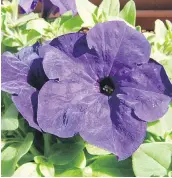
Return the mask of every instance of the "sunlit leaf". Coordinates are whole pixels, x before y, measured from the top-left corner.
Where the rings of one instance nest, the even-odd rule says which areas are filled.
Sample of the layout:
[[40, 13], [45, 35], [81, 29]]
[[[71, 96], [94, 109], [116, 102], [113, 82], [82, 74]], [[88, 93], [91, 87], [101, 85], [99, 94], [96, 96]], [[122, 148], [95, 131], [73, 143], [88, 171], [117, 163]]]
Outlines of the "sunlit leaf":
[[133, 160], [133, 169], [136, 176], [141, 177], [149, 177], [153, 176], [160, 177], [167, 176], [168, 172], [170, 168], [171, 163], [172, 151], [172, 143], [161, 143], [155, 142], [157, 143], [148, 143], [142, 144], [138, 150], [134, 153], [132, 158]]
[[135, 2], [132, 0], [130, 0], [124, 7], [121, 11], [120, 13], [120, 17], [122, 18], [130, 24], [134, 26], [135, 26], [136, 18], [136, 9]]

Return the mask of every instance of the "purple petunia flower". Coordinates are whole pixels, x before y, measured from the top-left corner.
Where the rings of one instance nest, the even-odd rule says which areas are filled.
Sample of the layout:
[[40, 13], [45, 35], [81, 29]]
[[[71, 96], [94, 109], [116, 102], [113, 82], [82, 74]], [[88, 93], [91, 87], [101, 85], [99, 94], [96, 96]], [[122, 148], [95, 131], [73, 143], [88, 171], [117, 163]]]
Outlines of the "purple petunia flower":
[[21, 8], [23, 14], [24, 13], [29, 13], [33, 11], [36, 7], [39, 1], [43, 3], [43, 17], [47, 17], [49, 14], [54, 13], [52, 14], [59, 12], [61, 14], [65, 13], [67, 11], [72, 10], [73, 14], [75, 14], [77, 13], [76, 8], [75, 0], [20, 0], [19, 4]]
[[21, 9], [21, 13], [29, 13], [33, 11], [36, 7], [39, 1], [40, 0], [20, 0], [19, 3]]
[[1, 89], [6, 92], [12, 94], [12, 99], [14, 103], [19, 111], [28, 122], [30, 126], [31, 126], [39, 130], [41, 130], [37, 124], [37, 120], [36, 119], [37, 115], [38, 93], [42, 86], [48, 79], [44, 72], [42, 65], [42, 58], [39, 57], [38, 52], [39, 45], [37, 44], [32, 47], [27, 47], [21, 50], [19, 53], [15, 54], [15, 55], [9, 52], [5, 52], [2, 56], [2, 64], [1, 62], [2, 68], [1, 67], [2, 74]]
[[154, 61], [149, 59], [150, 53], [150, 45], [142, 34], [138, 32], [121, 21], [110, 21], [112, 22], [101, 23], [97, 25], [89, 31], [87, 35], [80, 33], [76, 33], [65, 35], [55, 39], [50, 42], [51, 47], [46, 51], [42, 50], [44, 58], [43, 62], [43, 66], [45, 73], [50, 80], [44, 84], [39, 93], [38, 100], [38, 124], [43, 131], [62, 137], [71, 137], [78, 133], [88, 142], [92, 144], [105, 149], [117, 155], [120, 161], [132, 155], [143, 141], [146, 133], [147, 122], [151, 122], [156, 120], [163, 116], [167, 111], [172, 95], [172, 86], [163, 67]]
[[68, 11], [72, 10], [73, 14], [75, 15], [77, 12], [76, 7], [75, 0], [42, 0], [43, 2], [43, 17], [45, 16], [46, 18], [49, 14], [53, 13], [51, 14], [54, 14], [58, 12], [61, 14], [62, 14]]

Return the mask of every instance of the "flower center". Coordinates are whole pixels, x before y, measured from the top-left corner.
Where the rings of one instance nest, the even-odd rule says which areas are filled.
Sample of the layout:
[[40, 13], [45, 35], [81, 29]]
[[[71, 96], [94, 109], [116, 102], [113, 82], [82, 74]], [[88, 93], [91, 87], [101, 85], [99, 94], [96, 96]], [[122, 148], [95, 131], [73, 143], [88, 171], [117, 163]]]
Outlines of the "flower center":
[[104, 78], [99, 81], [100, 91], [102, 94], [109, 96], [111, 96], [113, 92], [115, 89], [115, 87], [110, 77], [106, 77]]

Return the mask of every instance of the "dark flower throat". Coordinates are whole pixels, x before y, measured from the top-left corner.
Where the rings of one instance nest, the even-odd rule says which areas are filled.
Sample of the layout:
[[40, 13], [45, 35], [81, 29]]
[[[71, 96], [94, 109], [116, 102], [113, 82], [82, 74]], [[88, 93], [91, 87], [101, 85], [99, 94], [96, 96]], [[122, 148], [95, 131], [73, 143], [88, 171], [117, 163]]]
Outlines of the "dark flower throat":
[[110, 77], [106, 77], [104, 78], [99, 81], [100, 91], [101, 93], [107, 96], [111, 96], [113, 92], [115, 89], [115, 87]]

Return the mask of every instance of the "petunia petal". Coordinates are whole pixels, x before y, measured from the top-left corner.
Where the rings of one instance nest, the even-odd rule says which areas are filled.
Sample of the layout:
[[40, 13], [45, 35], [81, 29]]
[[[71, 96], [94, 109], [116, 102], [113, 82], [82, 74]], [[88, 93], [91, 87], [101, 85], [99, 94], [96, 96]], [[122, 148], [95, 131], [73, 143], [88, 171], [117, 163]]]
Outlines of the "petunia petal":
[[99, 56], [99, 63], [97, 67], [102, 68], [103, 68], [103, 72], [101, 76], [100, 77], [108, 76], [109, 74], [113, 75], [118, 69], [118, 65], [122, 64], [126, 66], [131, 67], [135, 66], [136, 64], [140, 64], [148, 62], [150, 54], [150, 46], [148, 42], [143, 35], [132, 28], [122, 21], [109, 21], [111, 22], [100, 23], [98, 24], [88, 32], [87, 37], [88, 45], [90, 48], [94, 48]]
[[37, 112], [38, 95], [38, 93], [35, 89], [30, 86], [29, 87], [24, 89], [19, 95], [14, 95], [13, 94], [12, 99], [17, 108], [24, 118], [25, 119], [26, 119], [30, 126], [40, 131], [42, 131], [41, 130], [38, 125], [36, 120]]
[[152, 83], [152, 88], [155, 87], [153, 88], [158, 88], [159, 92], [172, 97], [172, 85], [169, 79], [163, 66], [152, 59], [150, 59], [149, 63], [143, 65], [139, 68], [142, 73], [147, 76], [148, 80], [146, 81], [150, 81], [148, 82]]
[[47, 17], [48, 15], [52, 13], [52, 14], [56, 14], [58, 12], [60, 14], [62, 14], [68, 11], [72, 10], [72, 11], [75, 16], [77, 12], [76, 7], [75, 0], [43, 0], [43, 17]]
[[108, 103], [108, 98], [98, 93], [93, 100], [92, 105], [89, 106], [85, 115], [80, 133], [84, 140], [94, 145], [109, 151], [117, 155], [120, 160], [126, 159], [133, 154], [143, 141], [145, 136], [146, 130], [146, 122], [139, 120], [132, 112], [131, 108], [118, 102], [120, 101], [115, 97], [111, 98]]
[[52, 40], [49, 44], [54, 47], [57, 48], [63, 52], [67, 55], [72, 58], [81, 56], [81, 55], [86, 53], [89, 49], [87, 45], [86, 36], [85, 34], [81, 33], [77, 32], [79, 33], [72, 33], [64, 35], [63, 35]]
[[17, 53], [15, 54], [19, 59], [20, 60], [24, 62], [28, 65], [30, 66], [30, 65], [34, 59], [39, 58], [39, 56], [37, 52], [38, 49], [40, 44], [38, 43], [37, 43], [32, 46], [26, 47], [22, 49]]
[[76, 7], [75, 0], [51, 0], [51, 2], [55, 5], [59, 7], [59, 13], [62, 14], [70, 10], [72, 10], [73, 14], [75, 15], [77, 12]]
[[78, 132], [80, 125], [80, 120], [82, 119], [82, 115], [87, 107], [87, 102], [83, 102], [83, 99], [91, 94], [94, 90], [94, 89], [90, 84], [89, 82], [80, 78], [76, 75], [73, 74], [73, 75], [72, 79], [61, 81], [60, 82], [52, 80], [48, 81], [42, 88], [40, 91], [38, 101], [38, 123], [42, 130], [61, 137], [71, 137]]
[[50, 44], [44, 45], [44, 46], [40, 48], [39, 52], [42, 57], [44, 57], [43, 64], [43, 65], [45, 72], [49, 79], [54, 79], [58, 78], [61, 80], [65, 79], [73, 73], [77, 73], [79, 75], [83, 72], [81, 71], [86, 71], [88, 77], [89, 76], [90, 76], [90, 80], [96, 80], [99, 78], [98, 77], [94, 71], [93, 67], [95, 63], [95, 58], [97, 58], [89, 49], [87, 45], [85, 35], [84, 35], [80, 33], [72, 33], [74, 34], [70, 34], [59, 37], [51, 41]]
[[133, 88], [125, 87], [121, 87], [120, 90], [121, 90], [121, 94], [117, 94], [117, 97], [127, 105], [133, 109], [136, 116], [142, 120], [150, 122], [154, 121], [161, 118], [167, 111], [168, 110], [168, 106], [170, 103], [171, 99], [169, 96], [159, 93], [148, 91]]
[[134, 68], [130, 69], [126, 67], [122, 67], [112, 78], [113, 79], [116, 86], [117, 87], [130, 87], [147, 91], [149, 91], [164, 94], [170, 96], [172, 96], [172, 85], [170, 82], [164, 69], [163, 66], [154, 61], [155, 60], [150, 59], [149, 63], [138, 66]]
[[44, 83], [48, 81], [48, 79], [44, 72], [42, 63], [43, 59], [41, 58], [36, 58], [32, 63], [29, 70], [27, 77], [27, 82], [32, 86], [38, 90], [42, 89], [41, 88], [44, 84]]
[[116, 153], [115, 143], [114, 142], [113, 137], [112, 126], [112, 122], [110, 118], [110, 108], [108, 102], [108, 97], [97, 93], [91, 97], [91, 101], [89, 106], [86, 111], [86, 112], [83, 117], [83, 120], [82, 125], [79, 132], [82, 138], [89, 143], [109, 151], [109, 152]]
[[1, 63], [2, 67], [1, 66], [2, 72], [1, 74], [2, 76], [1, 80], [2, 78], [1, 84], [2, 90], [7, 92], [11, 94], [19, 94], [20, 92], [28, 87], [27, 80], [27, 74], [29, 70], [29, 66], [24, 62], [20, 60], [15, 56], [9, 52], [6, 52], [2, 54], [2, 59]]
[[35, 8], [39, 0], [20, 0], [19, 3], [20, 7], [22, 8], [22, 12], [24, 13], [28, 13], [32, 12]]
[[117, 155], [119, 160], [123, 160], [127, 158], [133, 154], [143, 142], [146, 135], [146, 132], [147, 124], [145, 121], [139, 120], [135, 114], [133, 113], [132, 109], [123, 103], [119, 101], [116, 97], [112, 97], [109, 102], [111, 110], [111, 117], [113, 125], [113, 129], [112, 130], [114, 138], [114, 143], [116, 150], [115, 149], [116, 155]]

